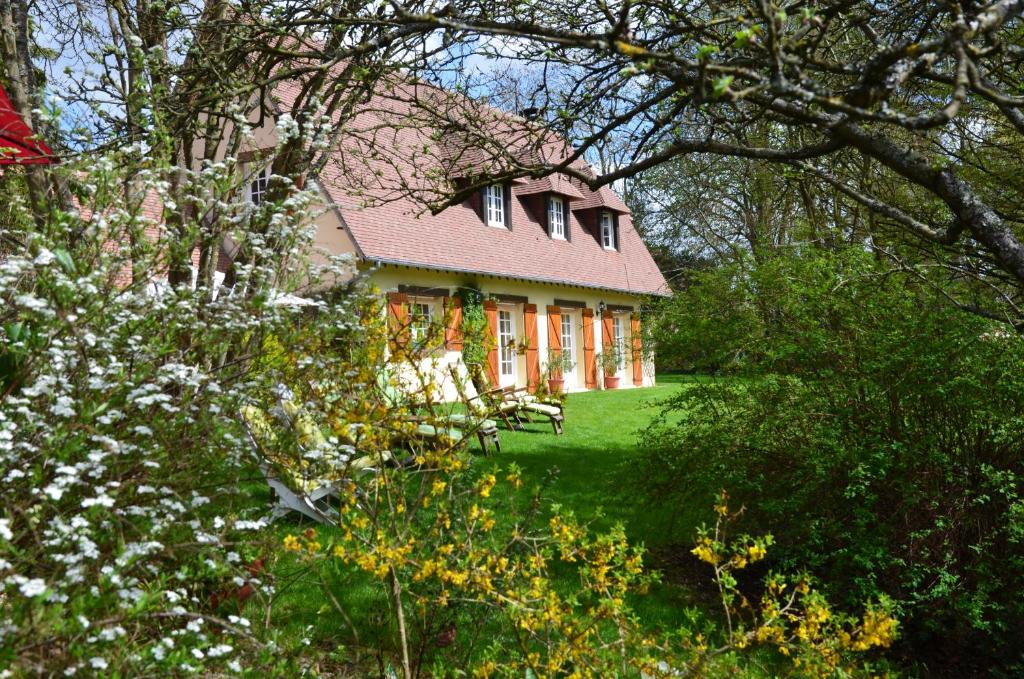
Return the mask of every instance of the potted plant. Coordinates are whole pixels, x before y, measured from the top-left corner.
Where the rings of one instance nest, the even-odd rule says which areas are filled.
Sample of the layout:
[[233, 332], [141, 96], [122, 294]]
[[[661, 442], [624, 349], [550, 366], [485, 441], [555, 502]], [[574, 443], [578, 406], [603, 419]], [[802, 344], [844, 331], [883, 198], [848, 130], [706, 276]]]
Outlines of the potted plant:
[[564, 384], [564, 373], [572, 370], [576, 366], [573, 361], [571, 355], [560, 350], [553, 350], [549, 348], [548, 353], [548, 360], [545, 369], [545, 373], [550, 393], [554, 395], [562, 392]]
[[617, 389], [619, 384], [620, 377], [616, 374], [622, 362], [622, 353], [618, 346], [613, 345], [598, 355], [597, 359], [602, 368], [604, 379], [604, 387], [607, 389]]

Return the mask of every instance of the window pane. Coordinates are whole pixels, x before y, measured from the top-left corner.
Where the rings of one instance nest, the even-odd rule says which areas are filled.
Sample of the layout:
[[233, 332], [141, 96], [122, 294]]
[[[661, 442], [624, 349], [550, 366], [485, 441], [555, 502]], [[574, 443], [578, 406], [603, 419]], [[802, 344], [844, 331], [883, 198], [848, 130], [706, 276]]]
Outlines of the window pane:
[[505, 226], [504, 203], [504, 188], [500, 185], [493, 185], [488, 187], [486, 192], [487, 204], [487, 220], [489, 225], [496, 226]]
[[514, 359], [515, 359], [513, 343], [514, 339], [513, 334], [511, 312], [506, 310], [499, 310], [498, 337], [500, 356], [500, 372], [502, 376], [512, 376], [514, 373]]
[[414, 342], [418, 344], [423, 342], [427, 339], [432, 319], [432, 310], [430, 304], [418, 303], [411, 304], [410, 315], [411, 315], [410, 322], [411, 335]]
[[613, 332], [615, 344], [619, 351], [620, 360], [619, 363], [619, 368], [622, 369], [625, 365], [625, 348], [622, 319], [616, 316], [613, 320]]
[[611, 214], [607, 212], [602, 212], [601, 218], [602, 236], [603, 245], [607, 248], [614, 248], [613, 231], [613, 223]]
[[565, 238], [565, 232], [564, 215], [562, 198], [557, 196], [551, 196], [549, 200], [549, 212], [548, 216], [550, 231], [550, 235], [555, 238]]
[[573, 340], [573, 322], [571, 316], [564, 314], [561, 317], [561, 328], [562, 348], [563, 352], [572, 356], [574, 351]]
[[258, 205], [265, 201], [267, 195], [269, 182], [270, 168], [264, 168], [257, 172], [250, 184], [249, 191], [249, 199], [254, 205]]

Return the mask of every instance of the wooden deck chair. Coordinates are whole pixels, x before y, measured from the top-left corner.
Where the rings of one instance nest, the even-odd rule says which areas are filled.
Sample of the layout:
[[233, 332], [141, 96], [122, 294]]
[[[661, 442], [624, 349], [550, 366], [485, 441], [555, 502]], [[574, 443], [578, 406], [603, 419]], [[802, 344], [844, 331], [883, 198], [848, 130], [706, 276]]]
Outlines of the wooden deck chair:
[[522, 420], [532, 421], [531, 414], [545, 417], [551, 422], [555, 435], [563, 434], [564, 415], [560, 407], [538, 401], [526, 393], [525, 388], [519, 389], [500, 387], [480, 391], [463, 364], [453, 366], [452, 373], [457, 387], [470, 408], [475, 408], [491, 417], [497, 417], [503, 420], [511, 430], [522, 429]]
[[517, 415], [518, 405], [513, 403], [505, 403], [493, 393], [480, 393], [469, 376], [464, 364], [460, 363], [449, 364], [449, 371], [452, 376], [457, 393], [471, 415], [477, 417], [488, 419], [492, 418], [502, 420], [510, 430], [522, 429], [522, 424]]
[[[495, 387], [481, 392], [482, 397], [493, 402], [492, 408], [508, 408], [510, 404], [514, 404], [516, 417], [532, 421], [532, 416], [540, 416], [548, 419], [556, 435], [562, 435], [564, 428], [564, 411], [560, 404], [541, 401], [527, 391], [526, 387]], [[478, 378], [485, 380], [485, 376], [481, 373]]]
[[445, 412], [441, 416], [445, 421], [466, 431], [475, 432], [480, 443], [481, 449], [485, 454], [489, 454], [488, 442], [493, 446], [495, 451], [501, 453], [498, 422], [487, 415], [486, 408], [479, 408], [469, 403], [464, 393], [465, 387], [460, 382], [457, 371], [452, 372], [456, 365], [449, 365], [449, 372], [453, 379], [460, 400], [467, 408], [467, 412]]
[[271, 512], [271, 520], [275, 520], [293, 511], [297, 512], [319, 523], [334, 523], [338, 517], [337, 511], [331, 507], [330, 500], [338, 496], [338, 486], [330, 480], [313, 478], [295, 470], [288, 464], [275, 461], [278, 438], [266, 413], [262, 410], [253, 406], [243, 406], [240, 414], [261, 472], [273, 492], [276, 502]]
[[356, 475], [363, 475], [375, 472], [377, 468], [388, 465], [396, 466], [396, 460], [390, 451], [368, 452], [359, 450], [361, 424], [349, 424], [344, 442], [339, 445], [329, 443], [321, 430], [305, 409], [294, 401], [282, 399], [280, 403], [280, 414], [295, 434], [297, 442], [302, 449], [308, 452], [319, 452], [327, 464], [334, 468]]
[[[341, 480], [333, 480], [316, 474], [309, 466], [295, 460], [284, 459], [279, 450], [280, 441], [273, 427], [271, 419], [263, 410], [250, 405], [242, 408], [240, 413], [261, 472], [273, 492], [277, 502], [271, 513], [271, 519], [275, 521], [293, 510], [321, 523], [332, 523], [338, 520], [338, 513], [331, 505], [331, 500], [338, 497], [340, 492], [356, 492], [353, 476], [375, 474], [381, 465], [393, 459], [389, 450], [376, 455], [355, 456], [338, 453], [325, 455], [325, 462], [334, 469], [344, 465], [345, 472]], [[297, 441], [301, 447], [321, 446], [327, 442], [310, 418], [293, 405], [292, 415], [288, 416], [288, 408], [282, 408], [282, 414], [289, 418], [295, 428]]]
[[[456, 422], [445, 415], [438, 417], [431, 417], [410, 413], [406, 419], [410, 426], [402, 432], [409, 440], [444, 446], [458, 446], [464, 442], [463, 430], [455, 426]], [[394, 378], [387, 372], [382, 371], [378, 375], [378, 387], [387, 406], [396, 408], [409, 407], [413, 410], [417, 410], [417, 400], [414, 395], [399, 388], [400, 380]], [[486, 453], [485, 439], [481, 437], [481, 443]], [[497, 425], [492, 423], [495, 434]]]

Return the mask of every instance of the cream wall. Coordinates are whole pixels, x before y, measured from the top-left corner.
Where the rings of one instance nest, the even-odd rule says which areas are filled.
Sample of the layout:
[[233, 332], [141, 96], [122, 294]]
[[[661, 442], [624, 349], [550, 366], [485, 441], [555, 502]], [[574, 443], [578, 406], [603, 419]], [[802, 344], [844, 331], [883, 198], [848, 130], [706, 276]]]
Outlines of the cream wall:
[[[462, 286], [478, 288], [486, 295], [513, 295], [528, 298], [528, 303], [537, 305], [538, 345], [542, 374], [548, 351], [548, 324], [547, 307], [555, 305], [555, 299], [579, 301], [594, 310], [595, 353], [600, 353], [603, 346], [603, 324], [596, 311], [598, 304], [630, 306], [639, 311], [639, 298], [625, 294], [571, 286], [521, 281], [479, 274], [463, 274], [439, 272], [415, 267], [384, 265], [370, 275], [370, 281], [383, 293], [399, 291], [399, 285], [433, 288], [447, 288], [453, 293]], [[585, 390], [582, 316], [579, 309], [570, 310], [566, 306], [563, 310], [573, 314], [575, 347], [573, 359], [576, 364], [573, 375], [566, 378], [564, 387], [568, 392]], [[443, 386], [445, 399], [454, 400], [457, 396], [446, 366], [460, 361], [461, 351], [445, 351], [423, 362], [419, 369], [434, 373]], [[620, 379], [619, 388], [633, 388], [631, 354], [629, 341], [630, 329], [629, 312], [621, 314], [626, 344], [626, 365], [618, 372]], [[516, 385], [522, 387], [527, 385], [526, 356], [521, 354], [516, 356]], [[523, 324], [523, 304], [514, 304], [515, 336], [519, 339], [525, 335]], [[643, 386], [655, 386], [655, 369], [652, 361], [648, 360], [643, 363]], [[601, 369], [598, 365], [598, 389], [603, 388]], [[435, 314], [441, 315], [440, 306], [435, 299]], [[430, 302], [431, 298], [422, 298], [422, 302]]]

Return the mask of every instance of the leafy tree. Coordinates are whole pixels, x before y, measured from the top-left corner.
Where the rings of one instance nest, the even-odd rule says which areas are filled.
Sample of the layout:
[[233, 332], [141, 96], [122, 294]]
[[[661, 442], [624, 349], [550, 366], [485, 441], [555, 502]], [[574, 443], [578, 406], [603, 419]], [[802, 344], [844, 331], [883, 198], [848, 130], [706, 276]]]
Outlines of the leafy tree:
[[[827, 2], [810, 5], [788, 2], [735, 3], [699, 2], [685, 7], [660, 0], [640, 0], [618, 4], [425, 2], [395, 3], [376, 23], [441, 34], [452, 48], [420, 63], [420, 71], [475, 93], [493, 92], [496, 100], [526, 102], [542, 116], [522, 123], [519, 133], [543, 143], [554, 130], [573, 141], [573, 151], [564, 158], [528, 160], [508, 151], [491, 174], [506, 177], [563, 171], [595, 187], [629, 177], [670, 160], [695, 153], [779, 163], [804, 173], [819, 186], [828, 186], [874, 214], [874, 219], [923, 244], [949, 249], [972, 263], [966, 267], [951, 266], [954, 274], [980, 275], [992, 290], [975, 306], [1018, 324], [1017, 300], [1024, 275], [1024, 247], [1020, 239], [1020, 195], [998, 179], [1000, 166], [1024, 130], [1024, 99], [1018, 96], [1016, 63], [1022, 3], [1016, 0], [922, 6], [914, 3]], [[575, 162], [605, 144], [628, 150], [608, 172], [594, 177]], [[488, 79], [465, 63], [468, 56], [501, 59], [513, 76]], [[461, 121], [460, 133], [483, 144], [494, 138], [494, 127], [486, 116]], [[531, 70], [544, 78], [524, 78], [514, 97], [502, 92], [517, 73]], [[359, 17], [344, 17], [339, 24], [359, 24]], [[458, 193], [447, 202], [460, 202], [466, 193]]]

